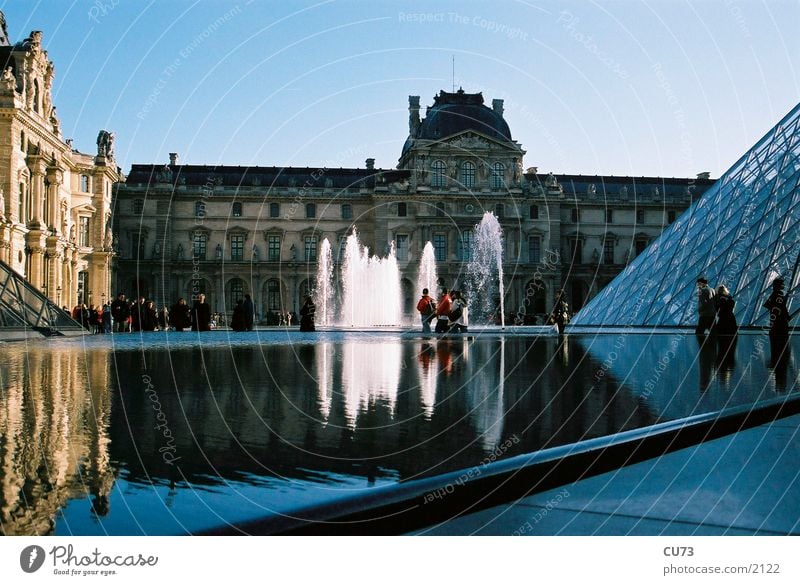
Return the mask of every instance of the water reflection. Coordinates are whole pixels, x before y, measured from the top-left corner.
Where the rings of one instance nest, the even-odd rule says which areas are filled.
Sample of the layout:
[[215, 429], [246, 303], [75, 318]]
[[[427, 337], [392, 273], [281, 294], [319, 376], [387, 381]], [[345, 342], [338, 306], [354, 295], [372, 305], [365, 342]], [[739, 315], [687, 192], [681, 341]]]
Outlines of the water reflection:
[[0, 368], [0, 521], [5, 534], [72, 533], [160, 534], [179, 533], [292, 508], [379, 485], [443, 473], [479, 463], [501, 443], [516, 438], [504, 457], [645, 426], [657, 421], [753, 401], [795, 386], [797, 375], [790, 355], [781, 371], [747, 336], [721, 354], [719, 345], [706, 360], [692, 337], [644, 336], [547, 339], [478, 336], [473, 339], [416, 339], [347, 337], [323, 334], [290, 342], [242, 337], [227, 345], [222, 336], [199, 348], [188, 337], [166, 350], [90, 340], [88, 344], [46, 343], [10, 347]]

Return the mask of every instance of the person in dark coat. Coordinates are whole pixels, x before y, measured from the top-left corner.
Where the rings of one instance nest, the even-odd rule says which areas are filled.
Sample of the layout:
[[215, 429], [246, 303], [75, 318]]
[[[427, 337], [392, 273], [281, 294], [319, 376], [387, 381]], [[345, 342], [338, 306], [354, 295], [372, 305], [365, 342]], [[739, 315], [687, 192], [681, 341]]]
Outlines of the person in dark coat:
[[550, 323], [557, 324], [559, 335], [564, 335], [565, 327], [569, 320], [569, 307], [563, 290], [559, 290], [556, 295], [555, 304], [550, 316]]
[[736, 335], [738, 327], [734, 312], [735, 301], [729, 291], [724, 285], [719, 285], [717, 291], [717, 293], [714, 299], [716, 309], [717, 321], [715, 326], [717, 334], [722, 335]]
[[249, 294], [244, 294], [243, 308], [244, 328], [248, 331], [252, 331], [254, 326], [255, 312], [254, 304]]
[[716, 307], [714, 299], [715, 294], [714, 289], [708, 286], [708, 280], [704, 277], [699, 277], [696, 282], [698, 290], [697, 292], [698, 306], [698, 322], [694, 333], [699, 336], [705, 335], [705, 332], [713, 333], [714, 329], [716, 313]]
[[205, 302], [206, 297], [205, 294], [200, 294], [198, 298], [194, 303], [192, 310], [192, 331], [210, 331], [211, 311], [210, 306]]
[[142, 330], [142, 326], [146, 309], [145, 304], [146, 300], [145, 297], [141, 297], [131, 308], [132, 324], [132, 331], [137, 332]]
[[170, 313], [170, 324], [174, 327], [176, 331], [182, 331], [186, 328], [191, 326], [190, 309], [184, 298], [181, 297], [173, 307]]
[[141, 331], [155, 331], [158, 324], [158, 318], [153, 300], [145, 302], [144, 306], [141, 310], [141, 320], [140, 325]]
[[246, 329], [243, 301], [240, 298], [237, 302], [234, 308], [231, 321], [231, 327], [233, 331], [245, 331]]
[[770, 296], [763, 306], [769, 311], [770, 329], [769, 333], [771, 352], [771, 358], [774, 364], [783, 354], [789, 339], [789, 321], [790, 317], [788, 312], [785, 295], [783, 291], [784, 287], [784, 280], [779, 277], [774, 280], [772, 284], [773, 290]]
[[117, 332], [124, 332], [128, 330], [128, 325], [127, 321], [130, 316], [130, 310], [129, 305], [125, 298], [124, 294], [120, 292], [115, 300], [111, 303], [111, 314]]
[[315, 317], [315, 310], [316, 308], [310, 295], [306, 297], [305, 302], [300, 311], [300, 331], [307, 331], [311, 332], [315, 331], [315, 325], [314, 321]]

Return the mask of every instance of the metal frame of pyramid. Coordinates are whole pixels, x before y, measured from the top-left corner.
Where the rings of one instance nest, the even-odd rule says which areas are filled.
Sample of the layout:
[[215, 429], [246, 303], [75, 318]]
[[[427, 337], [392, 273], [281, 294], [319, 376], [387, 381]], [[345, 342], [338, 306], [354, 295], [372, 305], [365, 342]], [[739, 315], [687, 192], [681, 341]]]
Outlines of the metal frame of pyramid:
[[687, 326], [697, 322], [696, 281], [702, 274], [714, 288], [722, 284], [729, 288], [736, 302], [735, 315], [740, 326], [762, 326], [768, 323], [768, 313], [761, 307], [771, 291], [772, 280], [779, 275], [785, 279], [789, 313], [798, 288], [800, 256], [800, 103], [741, 158], [699, 199], [575, 316], [572, 326]]

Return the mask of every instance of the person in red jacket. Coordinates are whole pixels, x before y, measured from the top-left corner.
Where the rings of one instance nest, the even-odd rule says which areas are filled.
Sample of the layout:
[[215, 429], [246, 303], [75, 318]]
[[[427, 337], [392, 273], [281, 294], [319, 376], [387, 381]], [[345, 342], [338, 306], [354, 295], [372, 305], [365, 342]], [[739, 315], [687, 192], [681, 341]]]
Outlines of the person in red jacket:
[[437, 304], [436, 309], [437, 321], [435, 329], [435, 333], [446, 333], [449, 329], [449, 316], [452, 306], [452, 301], [446, 288], [442, 288], [442, 295]]
[[431, 333], [430, 323], [435, 315], [436, 304], [433, 298], [429, 294], [429, 288], [424, 288], [422, 292], [422, 296], [418, 302], [417, 307], [417, 311], [420, 313], [422, 325], [422, 329], [424, 333]]

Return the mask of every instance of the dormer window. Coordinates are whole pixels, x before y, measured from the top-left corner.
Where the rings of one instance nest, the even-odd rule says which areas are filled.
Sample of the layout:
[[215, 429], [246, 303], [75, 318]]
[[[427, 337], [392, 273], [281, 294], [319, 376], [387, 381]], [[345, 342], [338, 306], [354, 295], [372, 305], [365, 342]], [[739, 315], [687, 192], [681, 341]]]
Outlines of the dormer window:
[[431, 177], [431, 186], [437, 188], [443, 188], [446, 184], [446, 166], [444, 162], [439, 160], [433, 162], [431, 169], [432, 176]]
[[475, 164], [469, 161], [463, 163], [461, 171], [461, 182], [464, 188], [470, 189], [475, 186]]
[[495, 162], [492, 167], [491, 184], [491, 188], [496, 190], [504, 188], [505, 169], [505, 165], [500, 162]]

